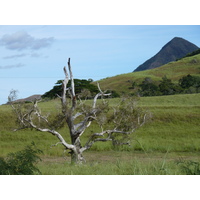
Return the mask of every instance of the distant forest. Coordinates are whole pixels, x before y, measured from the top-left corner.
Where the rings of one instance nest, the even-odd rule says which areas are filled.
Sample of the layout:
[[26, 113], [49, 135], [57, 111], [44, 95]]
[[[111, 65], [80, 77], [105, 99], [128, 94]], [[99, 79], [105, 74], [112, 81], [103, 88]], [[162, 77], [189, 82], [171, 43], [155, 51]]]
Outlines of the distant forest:
[[[159, 81], [155, 81], [153, 80], [149, 77], [144, 78], [144, 79], [141, 84], [139, 84], [135, 82], [133, 82], [131, 87], [128, 88], [130, 89], [134, 89], [135, 92], [130, 94], [132, 95], [143, 96], [159, 96], [166, 95], [183, 94], [200, 93], [200, 77], [188, 74], [188, 75], [183, 77], [179, 79], [178, 83], [173, 83], [171, 79], [169, 79], [165, 76]], [[94, 97], [99, 91], [97, 86], [92, 84], [90, 84], [94, 81], [91, 79], [86, 80], [82, 79], [74, 79], [75, 85], [75, 92], [77, 96], [81, 99], [90, 99]], [[42, 98], [49, 99], [53, 99], [58, 97], [61, 96], [62, 88], [62, 80], [58, 80], [55, 86], [49, 91], [42, 95]], [[121, 96], [118, 93], [113, 90], [110, 90], [106, 92], [110, 92], [112, 94], [111, 96], [112, 98], [119, 97]], [[70, 84], [70, 80], [68, 84], [69, 86]]]
[[[86, 80], [84, 79], [74, 79], [75, 89], [75, 94], [79, 97], [77, 98], [84, 99], [90, 99], [94, 97], [99, 91], [97, 86], [92, 84], [90, 84], [94, 81], [91, 79]], [[49, 99], [53, 99], [58, 97], [62, 95], [62, 80], [58, 80], [56, 83], [56, 85], [49, 91], [42, 95], [42, 98]], [[118, 95], [115, 91], [112, 91], [108, 90], [107, 92], [112, 94], [111, 97], [119, 97], [119, 93]], [[68, 83], [67, 87], [70, 87], [71, 83], [71, 79]]]
[[158, 96], [165, 95], [184, 94], [199, 93], [200, 91], [200, 77], [196, 76], [193, 76], [189, 74], [188, 75], [183, 77], [180, 79], [179, 80], [177, 84], [172, 82], [172, 81], [165, 76], [159, 81], [155, 81], [148, 77], [147, 77], [143, 80], [141, 84], [138, 85], [136, 82], [133, 82], [131, 87], [128, 89], [133, 89], [137, 88], [137, 95], [142, 96]]

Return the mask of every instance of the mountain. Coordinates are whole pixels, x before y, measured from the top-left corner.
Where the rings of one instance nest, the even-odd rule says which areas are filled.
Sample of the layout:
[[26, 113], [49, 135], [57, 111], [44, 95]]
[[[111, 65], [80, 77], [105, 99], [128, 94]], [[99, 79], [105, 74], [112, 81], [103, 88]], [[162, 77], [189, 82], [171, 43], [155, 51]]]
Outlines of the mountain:
[[165, 45], [162, 48], [157, 54], [145, 62], [141, 65], [137, 67], [134, 71], [134, 72], [138, 71], [142, 71], [159, 67], [172, 61], [174, 61], [181, 58], [194, 51], [200, 48], [198, 47], [192, 43], [184, 39], [179, 37], [175, 37]]
[[27, 98], [15, 100], [14, 103], [21, 102], [31, 102], [35, 100], [36, 99], [40, 99], [41, 97], [41, 95], [34, 95], [27, 97]]

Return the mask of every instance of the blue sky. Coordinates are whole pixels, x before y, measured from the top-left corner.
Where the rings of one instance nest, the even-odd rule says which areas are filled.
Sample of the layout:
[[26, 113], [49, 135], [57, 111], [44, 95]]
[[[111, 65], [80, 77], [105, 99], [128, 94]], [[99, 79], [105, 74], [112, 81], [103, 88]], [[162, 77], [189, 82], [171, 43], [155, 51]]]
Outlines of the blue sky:
[[41, 25], [0, 25], [0, 104], [7, 102], [7, 97], [11, 89], [15, 89], [19, 91], [19, 98], [24, 98], [34, 94], [43, 94], [52, 88], [57, 80], [64, 79], [63, 68], [67, 63], [68, 58], [70, 57], [74, 76], [75, 78], [86, 79], [90, 78], [97, 80], [108, 77], [131, 72], [137, 67], [155, 54], [168, 42], [174, 37], [181, 37], [195, 44], [200, 47], [200, 26], [184, 25], [101, 25], [49, 25], [45, 26]]

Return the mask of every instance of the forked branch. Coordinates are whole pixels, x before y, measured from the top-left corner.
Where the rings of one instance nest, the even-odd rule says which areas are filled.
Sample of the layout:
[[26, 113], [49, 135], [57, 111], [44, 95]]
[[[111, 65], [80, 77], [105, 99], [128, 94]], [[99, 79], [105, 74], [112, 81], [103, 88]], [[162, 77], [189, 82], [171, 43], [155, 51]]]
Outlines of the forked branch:
[[[20, 129], [29, 128], [33, 128], [38, 131], [50, 133], [58, 138], [59, 142], [54, 145], [62, 144], [65, 148], [70, 150], [72, 162], [80, 163], [84, 161], [82, 154], [85, 150], [89, 149], [94, 143], [99, 142], [111, 141], [116, 144], [129, 144], [129, 141], [122, 139], [127, 139], [129, 135], [139, 127], [144, 125], [147, 119], [147, 115], [135, 107], [135, 101], [131, 101], [130, 99], [125, 99], [119, 103], [119, 105], [114, 108], [112, 113], [108, 106], [108, 102], [103, 99], [109, 96], [112, 94], [101, 90], [99, 83], [97, 83], [99, 91], [94, 97], [90, 106], [88, 105], [90, 101], [84, 103], [76, 97], [74, 81], [69, 57], [68, 64], [68, 70], [64, 66], [64, 73], [65, 77], [62, 83], [62, 93], [59, 97], [61, 101], [62, 110], [59, 114], [57, 120], [53, 121], [54, 125], [53, 126], [48, 116], [43, 115], [38, 106], [38, 100], [35, 100], [32, 105], [27, 108], [12, 104], [11, 105], [17, 116], [20, 125]], [[80, 138], [86, 130], [95, 120], [101, 131], [91, 135], [85, 145], [82, 146]], [[64, 138], [58, 131], [54, 130], [56, 125], [54, 124], [59, 121], [65, 121], [68, 127], [68, 131], [71, 141], [69, 144]], [[9, 99], [12, 99], [16, 92], [12, 92]], [[101, 97], [102, 103], [97, 100]], [[70, 86], [68, 85], [70, 81]]]

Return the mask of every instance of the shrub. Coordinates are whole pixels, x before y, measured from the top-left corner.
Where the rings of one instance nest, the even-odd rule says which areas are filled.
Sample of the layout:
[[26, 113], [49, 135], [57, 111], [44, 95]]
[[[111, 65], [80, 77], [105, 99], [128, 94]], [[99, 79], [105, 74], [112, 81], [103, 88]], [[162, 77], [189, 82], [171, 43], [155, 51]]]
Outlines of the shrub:
[[181, 169], [185, 174], [186, 172], [186, 175], [200, 175], [200, 162], [193, 161], [189, 160], [190, 161], [179, 161], [178, 164], [180, 165]]
[[0, 175], [33, 175], [36, 171], [36, 173], [41, 174], [41, 173], [37, 167], [35, 165], [40, 158], [37, 154], [41, 154], [42, 152], [41, 150], [37, 149], [34, 143], [32, 141], [31, 145], [27, 146], [24, 150], [16, 152], [17, 153], [11, 153], [5, 158], [0, 158]]

